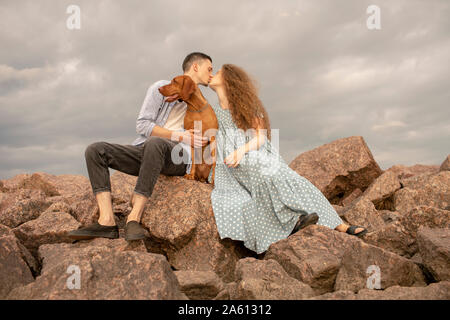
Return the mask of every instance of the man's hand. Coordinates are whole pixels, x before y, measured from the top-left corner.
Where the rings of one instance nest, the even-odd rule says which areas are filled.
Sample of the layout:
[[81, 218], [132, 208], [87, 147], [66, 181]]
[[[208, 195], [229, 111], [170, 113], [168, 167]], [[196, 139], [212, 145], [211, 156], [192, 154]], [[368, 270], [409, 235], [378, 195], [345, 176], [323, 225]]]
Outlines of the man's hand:
[[186, 143], [195, 148], [197, 148], [205, 146], [209, 141], [208, 137], [204, 136], [201, 135], [201, 130], [190, 129], [182, 132], [176, 132], [173, 140]]

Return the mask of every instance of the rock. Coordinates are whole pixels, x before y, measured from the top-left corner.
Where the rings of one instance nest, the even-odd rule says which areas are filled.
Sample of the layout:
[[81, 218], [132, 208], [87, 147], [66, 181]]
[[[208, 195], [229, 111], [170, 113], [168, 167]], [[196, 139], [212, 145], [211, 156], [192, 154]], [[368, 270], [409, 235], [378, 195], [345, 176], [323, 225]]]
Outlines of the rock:
[[273, 259], [277, 261], [290, 276], [312, 287], [317, 295], [327, 292], [333, 291], [336, 277], [342, 263], [342, 257], [347, 248], [353, 243], [362, 241], [356, 237], [319, 225], [311, 225], [290, 236], [271, 245], [265, 254], [264, 259]]
[[428, 206], [420, 206], [413, 209], [400, 218], [400, 222], [405, 228], [406, 231], [410, 233], [411, 237], [416, 238], [418, 229], [422, 226], [432, 228], [450, 228], [450, 211]]
[[343, 214], [343, 218], [351, 225], [357, 225], [365, 227], [369, 231], [374, 231], [382, 228], [386, 225], [376, 209], [373, 203], [368, 199], [364, 197], [360, 197], [359, 199], [354, 201], [349, 207], [345, 207]]
[[0, 274], [0, 299], [4, 299], [11, 290], [17, 287], [25, 285], [34, 281], [33, 275], [29, 267], [37, 268], [37, 263], [28, 251], [20, 243], [11, 230], [7, 226], [0, 225], [0, 270], [2, 271]]
[[375, 208], [379, 210], [388, 209], [388, 210], [393, 209], [392, 197], [396, 191], [400, 189], [401, 185], [396, 173], [392, 171], [386, 171], [373, 182], [364, 192], [362, 196], [363, 197], [371, 201], [375, 206]]
[[[160, 175], [142, 216], [141, 223], [149, 230], [150, 240], [146, 242], [149, 251], [165, 255], [170, 263], [176, 270], [213, 271], [225, 282], [233, 281], [235, 264], [240, 258], [255, 255], [255, 253], [244, 247], [242, 242], [229, 239], [220, 239], [215, 221], [210, 199], [212, 189], [211, 185], [190, 180], [177, 176], [170, 176]], [[125, 177], [122, 172], [116, 172], [111, 176], [112, 186], [121, 186], [115, 198], [118, 204], [129, 200], [137, 178], [132, 176]], [[114, 195], [118, 189], [113, 187]], [[170, 201], [167, 200], [170, 194]]]
[[332, 205], [334, 209], [335, 209], [339, 216], [339, 217], [343, 218], [343, 214], [345, 210], [345, 207], [337, 205]]
[[351, 244], [346, 250], [342, 259], [342, 265], [337, 275], [335, 285], [335, 291], [342, 290], [347, 290], [355, 292], [366, 287], [368, 281], [373, 278], [371, 268], [379, 268], [380, 282], [381, 289], [385, 289], [391, 286], [397, 285], [404, 286], [425, 286], [425, 279], [420, 269], [414, 262], [388, 251], [359, 241]]
[[303, 153], [296, 157], [289, 165], [294, 170], [300, 175], [306, 178], [318, 188], [332, 204], [342, 205], [342, 200], [348, 197], [354, 190], [358, 188], [363, 191], [379, 176], [381, 175], [382, 171], [374, 159], [370, 150], [367, 146], [363, 138], [359, 136], [354, 136], [346, 138], [340, 139]]
[[445, 160], [444, 160], [439, 169], [439, 171], [450, 171], [450, 156], [449, 154]]
[[37, 218], [44, 211], [52, 204], [46, 199], [45, 193], [39, 190], [33, 190], [25, 189], [23, 190], [15, 190], [10, 193], [3, 194], [0, 204], [0, 223], [9, 227], [14, 228], [24, 223]]
[[308, 285], [301, 282], [296, 279], [290, 277], [276, 261], [271, 259], [265, 260], [258, 260], [254, 258], [245, 258], [238, 261], [236, 268], [236, 286], [235, 290], [230, 298], [234, 300], [294, 300], [305, 299], [314, 295], [314, 291]]
[[346, 198], [342, 200], [342, 204], [344, 207], [349, 205], [356, 199], [362, 195], [363, 193], [359, 188], [355, 188], [357, 189], [353, 190], [351, 194], [346, 197]]
[[37, 254], [37, 249], [40, 245], [45, 244], [63, 242], [73, 242], [71, 238], [66, 237], [66, 233], [72, 230], [80, 228], [80, 223], [75, 220], [70, 214], [63, 212], [59, 212], [45, 211], [36, 219], [25, 223], [14, 229], [13, 230], [18, 239], [34, 254]]
[[214, 272], [210, 271], [174, 271], [180, 285], [181, 290], [189, 299], [196, 300], [209, 300], [217, 297], [219, 293], [225, 289], [224, 285], [221, 280]]
[[429, 165], [415, 164], [417, 165], [409, 166], [399, 165], [395, 165], [386, 170], [385, 172], [391, 171], [395, 173], [401, 184], [404, 179], [406, 179], [419, 175], [426, 174], [434, 174], [438, 172], [439, 170], [439, 166], [435, 165]]
[[361, 289], [357, 294], [351, 291], [341, 290], [310, 298], [310, 300], [450, 300], [450, 282], [446, 281], [442, 281], [444, 282], [434, 283], [424, 287], [404, 287], [396, 285], [383, 290]]
[[415, 244], [415, 239], [410, 236], [406, 231], [403, 226], [399, 221], [395, 221], [380, 229], [369, 233], [365, 235], [363, 239], [367, 243], [384, 249], [392, 252], [401, 256], [410, 257], [417, 251], [417, 247]]
[[6, 298], [10, 300], [48, 299], [53, 300], [92, 300], [96, 299], [103, 300], [123, 300], [134, 299], [139, 300], [143, 299], [156, 300], [186, 300], [187, 298], [180, 290], [178, 281], [164, 256], [150, 253], [129, 250], [124, 251], [114, 248], [118, 243], [117, 240], [113, 247], [87, 245], [82, 248], [72, 244], [60, 244], [44, 245], [39, 248], [39, 255], [43, 262], [42, 273], [33, 283], [13, 289]]
[[446, 210], [442, 210], [437, 208], [425, 206], [420, 206], [413, 209], [396, 221], [387, 225], [383, 228], [374, 232], [366, 234], [363, 239], [367, 243], [377, 246], [408, 258], [414, 256], [418, 251], [418, 245], [416, 240], [417, 236], [417, 230], [422, 226], [432, 228], [450, 228], [450, 212]]
[[[98, 207], [95, 200], [89, 180], [85, 176], [71, 175], [61, 175], [57, 176], [41, 172], [31, 174], [23, 174], [17, 175], [10, 179], [1, 181], [11, 194], [11, 199], [20, 200], [20, 194], [25, 193], [32, 201], [28, 206], [34, 209], [31, 214], [19, 215], [13, 214], [13, 216], [23, 217], [8, 224], [12, 227], [16, 227], [22, 223], [35, 219], [53, 203], [57, 202], [66, 203], [70, 208], [69, 213], [75, 217], [83, 226], [90, 224], [98, 220]], [[20, 211], [22, 207], [27, 207], [27, 203], [13, 206], [11, 210]], [[2, 214], [2, 207], [0, 204], [0, 218], [6, 214]], [[43, 196], [47, 202], [41, 204], [42, 198]], [[9, 203], [7, 207], [12, 206]], [[7, 216], [11, 216], [10, 212]], [[38, 197], [39, 193], [42, 196]]]
[[378, 210], [378, 213], [383, 220], [386, 224], [390, 224], [390, 223], [398, 220], [402, 217], [401, 216], [398, 212], [387, 210]]
[[450, 280], [450, 229], [420, 227], [417, 234], [417, 240], [420, 254], [423, 263], [437, 281]]
[[394, 195], [394, 202], [395, 210], [402, 214], [405, 214], [415, 208], [423, 205], [426, 206], [436, 207], [445, 210], [450, 210], [450, 171], [442, 171], [436, 174], [424, 174], [416, 176], [403, 180], [404, 188], [397, 191]]

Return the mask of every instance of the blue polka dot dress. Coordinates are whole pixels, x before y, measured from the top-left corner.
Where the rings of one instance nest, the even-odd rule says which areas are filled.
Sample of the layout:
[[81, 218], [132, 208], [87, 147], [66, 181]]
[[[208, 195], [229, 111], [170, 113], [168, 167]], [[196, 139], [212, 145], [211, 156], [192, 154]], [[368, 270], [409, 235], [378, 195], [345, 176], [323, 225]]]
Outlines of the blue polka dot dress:
[[[289, 236], [301, 214], [317, 213], [320, 218], [317, 224], [326, 226], [333, 229], [343, 222], [325, 196], [308, 180], [298, 174], [287, 165], [268, 139], [258, 150], [252, 150], [246, 154], [235, 168], [230, 168], [224, 163], [224, 159], [236, 149], [246, 144], [252, 138], [236, 126], [228, 109], [223, 109], [219, 106], [212, 106], [218, 119], [219, 129], [216, 134], [217, 152], [215, 175], [215, 184], [211, 196], [212, 206], [219, 234], [221, 239], [230, 238], [234, 240], [243, 241], [244, 246], [258, 254], [265, 252], [271, 244]], [[207, 180], [211, 183], [212, 169]]]

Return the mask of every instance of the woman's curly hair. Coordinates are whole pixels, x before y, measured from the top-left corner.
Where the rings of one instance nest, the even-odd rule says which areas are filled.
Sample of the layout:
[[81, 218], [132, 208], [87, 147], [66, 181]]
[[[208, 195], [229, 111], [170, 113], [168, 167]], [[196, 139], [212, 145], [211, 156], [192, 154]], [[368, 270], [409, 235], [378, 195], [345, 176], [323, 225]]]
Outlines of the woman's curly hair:
[[270, 141], [271, 139], [270, 121], [267, 112], [258, 96], [257, 82], [241, 68], [232, 64], [224, 64], [222, 67], [222, 75], [225, 89], [225, 93], [229, 103], [230, 113], [237, 127], [244, 130], [245, 133], [247, 129], [253, 128], [257, 129], [253, 126], [255, 118], [261, 119], [263, 126], [262, 128], [267, 130], [267, 137]]

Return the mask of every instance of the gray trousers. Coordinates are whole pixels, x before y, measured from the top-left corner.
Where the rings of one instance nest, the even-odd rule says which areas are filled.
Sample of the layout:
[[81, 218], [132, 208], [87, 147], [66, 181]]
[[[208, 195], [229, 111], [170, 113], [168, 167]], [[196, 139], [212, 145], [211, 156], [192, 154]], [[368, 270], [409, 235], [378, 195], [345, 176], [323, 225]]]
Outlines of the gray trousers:
[[[109, 168], [131, 175], [138, 177], [134, 192], [150, 198], [157, 180], [161, 173], [170, 176], [183, 176], [186, 172], [187, 164], [183, 161], [179, 164], [173, 164], [171, 155], [173, 147], [179, 143], [168, 139], [155, 136], [150, 136], [145, 143], [139, 146], [114, 144], [106, 142], [96, 142], [89, 145], [85, 151], [85, 156], [88, 174], [94, 195], [100, 192], [107, 191], [111, 192], [111, 188]], [[180, 157], [185, 158], [184, 149], [180, 149]]]

